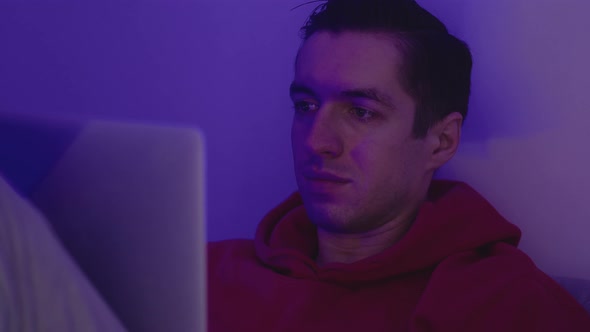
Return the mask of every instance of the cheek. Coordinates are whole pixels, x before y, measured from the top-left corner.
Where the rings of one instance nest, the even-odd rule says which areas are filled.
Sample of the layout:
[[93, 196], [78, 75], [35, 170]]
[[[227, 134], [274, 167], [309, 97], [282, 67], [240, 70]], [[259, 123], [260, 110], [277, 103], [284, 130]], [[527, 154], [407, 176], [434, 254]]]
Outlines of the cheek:
[[371, 133], [368, 129], [364, 134], [358, 135], [352, 139], [348, 140], [351, 158], [360, 166], [364, 167], [370, 167], [376, 163], [391, 159], [391, 156], [400, 148], [399, 144], [394, 143], [400, 140], [394, 135], [388, 134], [388, 128], [374, 128]]
[[[355, 174], [359, 182], [360, 186], [366, 190], [377, 187], [381, 188], [384, 187], [397, 186], [415, 176], [412, 172], [417, 171], [419, 166], [416, 152], [408, 142], [403, 142], [399, 144], [391, 144], [385, 145], [376, 143], [374, 140], [368, 140], [356, 146], [350, 151], [350, 155], [355, 167]], [[394, 140], [390, 137], [389, 140]]]
[[370, 163], [372, 153], [371, 152], [368, 145], [359, 145], [350, 150], [350, 157], [354, 164], [356, 171], [358, 175], [362, 175], [370, 169], [371, 161]]
[[357, 175], [369, 181], [382, 181], [393, 175], [399, 167], [401, 162], [400, 158], [399, 147], [394, 145], [380, 145], [373, 141], [368, 141], [360, 144], [350, 151], [350, 155], [357, 169]]

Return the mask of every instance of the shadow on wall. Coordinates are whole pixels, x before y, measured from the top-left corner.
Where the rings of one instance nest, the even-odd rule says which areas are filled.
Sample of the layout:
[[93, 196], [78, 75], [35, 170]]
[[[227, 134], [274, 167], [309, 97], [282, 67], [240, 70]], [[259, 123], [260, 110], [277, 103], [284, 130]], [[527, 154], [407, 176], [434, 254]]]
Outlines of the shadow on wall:
[[543, 0], [534, 2], [505, 0], [489, 1], [450, 0], [445, 1], [424, 0], [419, 2], [438, 16], [448, 25], [450, 30], [469, 44], [474, 56], [473, 85], [470, 112], [464, 128], [464, 142], [482, 144], [493, 138], [517, 138], [540, 134], [557, 129], [568, 121], [577, 121], [578, 117], [590, 104], [582, 88], [590, 85], [587, 61], [590, 55], [590, 45], [584, 33], [589, 29], [586, 17], [590, 5], [576, 0], [555, 1]]
[[437, 176], [463, 180], [471, 184], [479, 191], [507, 218], [523, 230], [523, 238], [520, 247], [532, 257], [539, 267], [552, 274], [590, 277], [590, 248], [586, 245], [590, 227], [590, 209], [587, 204], [590, 162], [587, 145], [590, 135], [586, 125], [590, 122], [590, 96], [586, 90], [590, 83], [590, 71], [587, 63], [590, 58], [590, 42], [586, 35], [590, 28], [587, 14], [590, 10], [590, 3], [576, 0], [553, 1], [543, 0], [533, 2], [522, 0], [471, 1], [465, 0], [450, 1], [463, 11], [459, 13], [445, 2], [422, 1], [426, 8], [432, 7], [444, 21], [448, 16], [455, 25], [450, 28], [469, 43], [474, 55], [473, 91], [470, 113], [465, 124], [463, 142], [455, 158], [438, 172]]

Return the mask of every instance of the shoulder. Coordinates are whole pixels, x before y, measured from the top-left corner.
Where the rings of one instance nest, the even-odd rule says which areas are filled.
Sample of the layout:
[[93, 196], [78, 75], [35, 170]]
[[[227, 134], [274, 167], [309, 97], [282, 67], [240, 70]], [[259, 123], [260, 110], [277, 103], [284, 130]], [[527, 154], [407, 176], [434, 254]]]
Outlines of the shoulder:
[[546, 331], [564, 330], [573, 331], [590, 330], [590, 317], [571, 295], [557, 284], [554, 280], [538, 269], [527, 255], [513, 246], [500, 243], [479, 251], [470, 251], [452, 255], [439, 264], [432, 274], [416, 312], [415, 320], [448, 326], [441, 331], [521, 331], [525, 330]]
[[239, 252], [245, 249], [250, 249], [254, 250], [254, 244], [253, 240], [245, 239], [231, 239], [229, 240], [213, 241], [207, 243], [207, 249], [209, 255], [214, 254], [224, 253], [237, 251]]
[[208, 266], [209, 270], [212, 271], [222, 268], [229, 268], [249, 262], [256, 262], [257, 258], [253, 240], [239, 239], [233, 239], [231, 240], [226, 240], [213, 242], [209, 242], [207, 246]]
[[253, 240], [241, 239], [232, 239], [230, 240], [226, 240], [211, 242], [207, 243], [207, 253], [209, 260], [213, 260], [213, 261], [226, 259], [229, 258], [243, 258], [255, 256], [255, 252]]

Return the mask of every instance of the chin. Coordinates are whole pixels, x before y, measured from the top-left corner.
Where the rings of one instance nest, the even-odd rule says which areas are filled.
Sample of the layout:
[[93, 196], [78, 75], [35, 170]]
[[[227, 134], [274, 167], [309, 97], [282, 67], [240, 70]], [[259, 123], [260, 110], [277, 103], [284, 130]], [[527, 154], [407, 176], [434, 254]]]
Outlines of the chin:
[[324, 203], [305, 203], [304, 206], [310, 221], [318, 226], [326, 224], [330, 224], [339, 223], [340, 218], [337, 214], [337, 207], [331, 206], [327, 206], [330, 204]]
[[337, 206], [331, 206], [327, 203], [322, 204], [306, 204], [305, 206], [306, 212], [311, 222], [319, 228], [325, 231], [336, 233], [350, 233], [355, 231], [354, 222], [351, 222], [351, 219], [341, 207]]

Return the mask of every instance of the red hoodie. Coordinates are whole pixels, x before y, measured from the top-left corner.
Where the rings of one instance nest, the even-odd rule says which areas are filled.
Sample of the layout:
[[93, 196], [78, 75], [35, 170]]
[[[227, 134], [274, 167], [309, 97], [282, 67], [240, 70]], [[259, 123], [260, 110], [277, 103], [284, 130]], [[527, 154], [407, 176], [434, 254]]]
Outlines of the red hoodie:
[[520, 238], [520, 230], [505, 220], [488, 202], [466, 184], [447, 181], [433, 181], [427, 202], [423, 204], [413, 225], [401, 240], [381, 253], [351, 264], [333, 263], [320, 267], [313, 261], [317, 253], [316, 228], [308, 219], [299, 194], [295, 193], [265, 216], [258, 228], [255, 240], [234, 240], [211, 243], [209, 247], [209, 332], [230, 331], [304, 331], [308, 332], [383, 331], [483, 331], [590, 331], [590, 316], [570, 295], [536, 267], [530, 259], [516, 247]]

